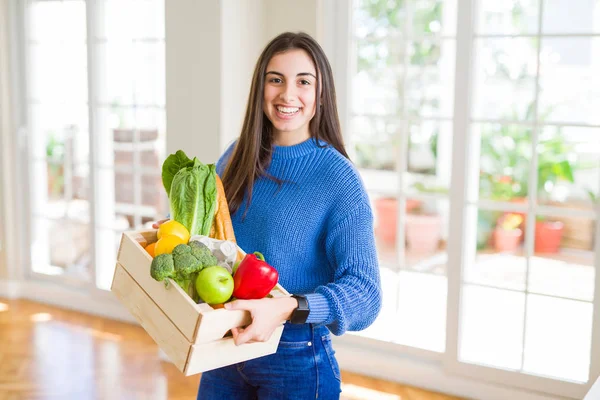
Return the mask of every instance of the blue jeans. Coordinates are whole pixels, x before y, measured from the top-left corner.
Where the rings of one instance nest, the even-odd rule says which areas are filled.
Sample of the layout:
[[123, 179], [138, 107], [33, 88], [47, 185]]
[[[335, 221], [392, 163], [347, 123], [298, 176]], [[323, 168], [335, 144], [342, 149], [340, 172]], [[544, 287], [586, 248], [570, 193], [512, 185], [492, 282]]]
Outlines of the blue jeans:
[[223, 400], [254, 399], [267, 400], [274, 399], [281, 400], [288, 399], [301, 400], [317, 398], [321, 400], [339, 399], [341, 391], [340, 371], [331, 342], [330, 331], [324, 326], [315, 326], [311, 324], [294, 325], [287, 323], [285, 327], [276, 353], [266, 356], [203, 373], [201, 379], [197, 400]]

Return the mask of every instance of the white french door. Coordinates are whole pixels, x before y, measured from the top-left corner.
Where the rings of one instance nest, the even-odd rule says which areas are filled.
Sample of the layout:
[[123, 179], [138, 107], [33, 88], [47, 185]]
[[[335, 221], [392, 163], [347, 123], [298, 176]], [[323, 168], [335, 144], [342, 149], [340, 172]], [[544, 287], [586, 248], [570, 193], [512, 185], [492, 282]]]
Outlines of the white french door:
[[110, 288], [120, 236], [123, 231], [139, 228], [165, 214], [167, 206], [160, 176], [160, 160], [164, 159], [165, 137], [165, 95], [164, 2], [160, 0], [30, 0], [23, 3], [24, 29], [23, 35], [27, 121], [27, 150], [23, 158], [28, 176], [29, 197], [28, 222], [30, 272], [33, 277], [89, 289], [99, 293]]
[[[439, 360], [448, 376], [461, 376], [554, 395], [581, 398], [600, 371], [600, 288], [599, 266], [600, 122], [597, 111], [600, 99], [600, 1], [534, 0], [497, 1], [493, 0], [355, 0], [350, 5], [338, 1], [338, 15], [350, 15], [350, 29], [337, 34], [348, 57], [335, 70], [347, 77], [348, 105], [343, 111], [349, 148], [370, 192], [376, 216], [376, 233], [384, 292], [384, 309], [374, 325], [360, 335], [364, 345]], [[349, 26], [343, 20], [335, 26]]]

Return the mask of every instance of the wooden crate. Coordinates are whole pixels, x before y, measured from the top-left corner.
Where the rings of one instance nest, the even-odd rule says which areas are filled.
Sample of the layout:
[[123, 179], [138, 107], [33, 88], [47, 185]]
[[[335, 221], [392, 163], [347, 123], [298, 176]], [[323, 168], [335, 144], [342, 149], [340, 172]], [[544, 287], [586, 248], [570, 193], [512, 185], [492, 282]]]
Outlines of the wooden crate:
[[[274, 353], [277, 348], [283, 329], [283, 325], [276, 329], [269, 341], [252, 343], [236, 346], [231, 335], [226, 335], [231, 328], [248, 325], [251, 321], [249, 312], [241, 310], [214, 309], [207, 304], [197, 304], [174, 282], [170, 280], [169, 285], [154, 280], [150, 275], [150, 268], [152, 259], [143, 247], [156, 241], [156, 229], [147, 231], [125, 232], [122, 237], [111, 289], [129, 311], [182, 373], [188, 376], [224, 366]], [[270, 294], [277, 297], [290, 295], [278, 284]]]

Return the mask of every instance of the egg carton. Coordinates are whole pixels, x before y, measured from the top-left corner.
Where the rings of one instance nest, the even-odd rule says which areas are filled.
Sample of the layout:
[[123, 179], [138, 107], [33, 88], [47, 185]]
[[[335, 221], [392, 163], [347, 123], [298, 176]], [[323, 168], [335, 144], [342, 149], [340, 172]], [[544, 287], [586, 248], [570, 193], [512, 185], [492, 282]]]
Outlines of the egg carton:
[[201, 235], [194, 235], [190, 237], [189, 242], [193, 241], [197, 241], [207, 246], [218, 261], [218, 265], [228, 270], [233, 275], [233, 266], [238, 259], [245, 254], [241, 248], [234, 242], [226, 240], [220, 240]]

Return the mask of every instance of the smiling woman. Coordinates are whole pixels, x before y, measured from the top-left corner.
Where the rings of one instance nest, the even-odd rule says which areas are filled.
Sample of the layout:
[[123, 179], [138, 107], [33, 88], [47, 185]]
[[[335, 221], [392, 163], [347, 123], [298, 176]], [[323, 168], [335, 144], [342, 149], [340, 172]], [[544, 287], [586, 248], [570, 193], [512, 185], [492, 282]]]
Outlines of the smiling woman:
[[[248, 252], [260, 252], [278, 272], [280, 284], [294, 294], [291, 298], [238, 300], [225, 304], [225, 308], [248, 310], [252, 316], [251, 325], [231, 330], [237, 346], [252, 341], [267, 341], [275, 328], [285, 323], [277, 353], [242, 363], [204, 372], [197, 399], [279, 398], [301, 399], [307, 398], [338, 399], [341, 391], [340, 372], [331, 341], [331, 334], [341, 335], [350, 330], [363, 330], [373, 322], [381, 307], [381, 290], [373, 232], [373, 219], [368, 197], [356, 170], [348, 158], [341, 134], [331, 68], [320, 45], [308, 34], [287, 32], [277, 36], [266, 47], [256, 63], [245, 120], [239, 139], [228, 148], [217, 163], [217, 173], [222, 176], [236, 237], [241, 248]], [[297, 380], [299, 373], [305, 378]]]

